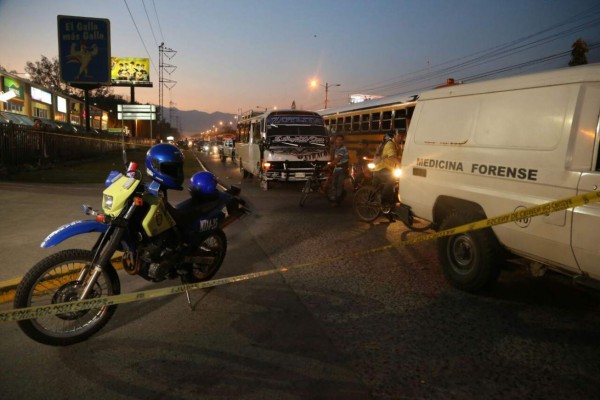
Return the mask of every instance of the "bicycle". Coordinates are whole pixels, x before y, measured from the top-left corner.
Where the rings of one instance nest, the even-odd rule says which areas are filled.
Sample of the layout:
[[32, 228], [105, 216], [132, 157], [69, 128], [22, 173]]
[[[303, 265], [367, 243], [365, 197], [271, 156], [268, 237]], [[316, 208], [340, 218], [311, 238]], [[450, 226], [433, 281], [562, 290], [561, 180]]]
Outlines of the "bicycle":
[[[349, 173], [350, 178], [352, 185], [353, 192], [357, 192], [359, 188], [365, 185], [370, 185], [372, 180], [372, 172], [367, 166], [360, 163], [356, 163], [351, 166]], [[373, 162], [373, 158], [362, 157], [368, 162]]]
[[[310, 163], [313, 167], [312, 175], [308, 177], [306, 182], [302, 190], [302, 194], [300, 199], [299, 206], [303, 207], [308, 197], [312, 193], [321, 194], [325, 196], [330, 200], [334, 198], [333, 187], [331, 183], [333, 176], [333, 169], [328, 165], [323, 165], [316, 163]], [[347, 174], [344, 181], [344, 187], [354, 192], [356, 188], [353, 174]], [[346, 190], [344, 190], [344, 195], [345, 197]]]
[[[353, 205], [354, 210], [359, 219], [365, 222], [372, 222], [380, 216], [385, 214], [391, 221], [397, 219], [403, 222], [406, 227], [414, 231], [420, 232], [428, 230], [432, 227], [431, 223], [424, 226], [415, 226], [415, 222], [421, 222], [423, 221], [415, 217], [409, 208], [398, 202], [391, 204], [382, 203], [382, 194], [385, 183], [379, 183], [376, 185], [365, 185], [358, 189], [354, 196]], [[399, 181], [396, 181], [394, 187], [394, 198], [398, 198]]]
[[299, 206], [303, 207], [308, 197], [312, 193], [320, 193], [325, 195], [329, 198], [331, 198], [332, 185], [330, 183], [332, 176], [332, 171], [326, 164], [325, 166], [328, 170], [324, 171], [323, 165], [315, 162], [316, 163], [311, 163], [313, 170], [312, 174], [308, 177], [302, 190], [302, 194], [300, 199]]

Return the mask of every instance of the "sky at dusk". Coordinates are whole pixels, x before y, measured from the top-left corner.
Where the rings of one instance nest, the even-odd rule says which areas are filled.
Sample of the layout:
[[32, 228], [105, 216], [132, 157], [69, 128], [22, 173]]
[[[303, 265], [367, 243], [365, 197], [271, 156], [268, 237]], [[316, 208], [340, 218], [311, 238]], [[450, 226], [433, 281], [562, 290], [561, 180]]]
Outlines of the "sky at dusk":
[[[171, 104], [179, 109], [234, 113], [258, 107], [288, 108], [294, 100], [298, 107], [313, 110], [323, 108], [326, 82], [329, 86], [329, 108], [347, 104], [349, 95], [358, 93], [371, 95], [414, 94], [443, 83], [450, 77], [467, 82], [568, 66], [572, 42], [582, 37], [589, 45], [588, 62], [600, 62], [600, 3], [596, 0], [378, 0], [115, 0], [92, 1], [55, 0], [0, 0], [0, 66], [23, 73], [26, 61], [39, 61], [42, 55], [52, 58], [58, 57], [57, 15], [103, 18], [110, 19], [112, 56], [151, 58], [150, 75], [154, 88], [136, 88], [136, 101], [159, 104], [159, 46], [162, 42], [177, 53], [167, 63], [177, 67], [173, 74], [164, 76], [178, 83], [171, 89], [164, 88], [164, 106]], [[129, 89], [116, 88], [115, 93], [129, 98]], [[319, 86], [311, 88], [310, 81], [317, 78]]]

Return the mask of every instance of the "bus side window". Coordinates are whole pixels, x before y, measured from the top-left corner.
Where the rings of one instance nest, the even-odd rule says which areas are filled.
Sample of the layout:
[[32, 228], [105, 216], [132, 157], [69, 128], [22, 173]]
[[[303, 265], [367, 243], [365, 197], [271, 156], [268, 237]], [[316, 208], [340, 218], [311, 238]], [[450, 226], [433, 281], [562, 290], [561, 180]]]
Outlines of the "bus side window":
[[380, 129], [380, 122], [381, 114], [380, 112], [376, 112], [371, 114], [371, 130], [375, 131], [379, 131]]
[[406, 117], [406, 111], [407, 110], [404, 109], [400, 110], [395, 110], [394, 115], [394, 122], [393, 129], [405, 130], [407, 129], [405, 117]]
[[352, 132], [356, 132], [359, 131], [360, 127], [360, 115], [357, 114], [357, 115], [352, 116]]
[[344, 129], [343, 132], [347, 133], [351, 132], [351, 118], [352, 117], [349, 116], [345, 117]]
[[260, 125], [259, 123], [255, 123], [253, 126], [253, 141], [254, 143], [258, 143], [260, 141], [261, 137], [260, 132], [261, 132]]
[[363, 114], [361, 120], [361, 130], [363, 131], [367, 131], [369, 130], [370, 120], [370, 114]]
[[391, 130], [392, 126], [392, 112], [390, 111], [384, 111], [383, 114], [382, 119], [381, 128], [383, 131], [387, 131]]
[[242, 143], [247, 143], [248, 141], [248, 124], [242, 124], [239, 129], [239, 142]]

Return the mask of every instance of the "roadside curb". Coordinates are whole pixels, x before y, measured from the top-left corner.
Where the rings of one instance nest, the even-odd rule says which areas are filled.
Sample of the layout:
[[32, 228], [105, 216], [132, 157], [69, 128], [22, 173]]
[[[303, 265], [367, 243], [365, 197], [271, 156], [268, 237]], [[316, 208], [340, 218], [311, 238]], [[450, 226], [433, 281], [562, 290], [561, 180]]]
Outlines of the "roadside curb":
[[11, 303], [14, 298], [15, 293], [17, 285], [21, 281], [21, 277], [17, 278], [1, 282], [0, 283], [0, 304]]
[[[22, 277], [16, 278], [0, 282], [0, 305], [13, 302], [16, 291], [16, 288], [22, 279]], [[119, 255], [111, 260], [113, 265], [117, 271], [124, 269], [121, 261], [121, 256], [119, 252]]]

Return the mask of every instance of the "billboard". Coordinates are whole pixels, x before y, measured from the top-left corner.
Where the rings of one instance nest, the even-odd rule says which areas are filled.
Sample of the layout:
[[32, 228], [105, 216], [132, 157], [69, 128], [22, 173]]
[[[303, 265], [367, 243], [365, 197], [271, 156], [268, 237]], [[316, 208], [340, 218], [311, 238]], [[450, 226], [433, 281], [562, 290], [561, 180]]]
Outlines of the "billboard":
[[61, 113], [67, 113], [67, 101], [65, 98], [58, 96], [56, 98], [56, 103], [57, 111]]
[[17, 99], [24, 100], [23, 84], [22, 83], [18, 81], [8, 77], [4, 77], [4, 90], [7, 92], [12, 90], [15, 94], [15, 98]]
[[152, 87], [152, 83], [149, 78], [150, 62], [149, 58], [116, 57], [111, 57], [111, 81], [113, 86], [139, 86]]
[[110, 23], [108, 19], [90, 18], [84, 17], [57, 15], [58, 27], [60, 79], [67, 84], [74, 86], [82, 85], [86, 87], [104, 85], [110, 83]]
[[39, 89], [34, 87], [31, 87], [31, 96], [32, 100], [34, 100], [48, 104], [52, 104], [52, 97], [50, 93]]

